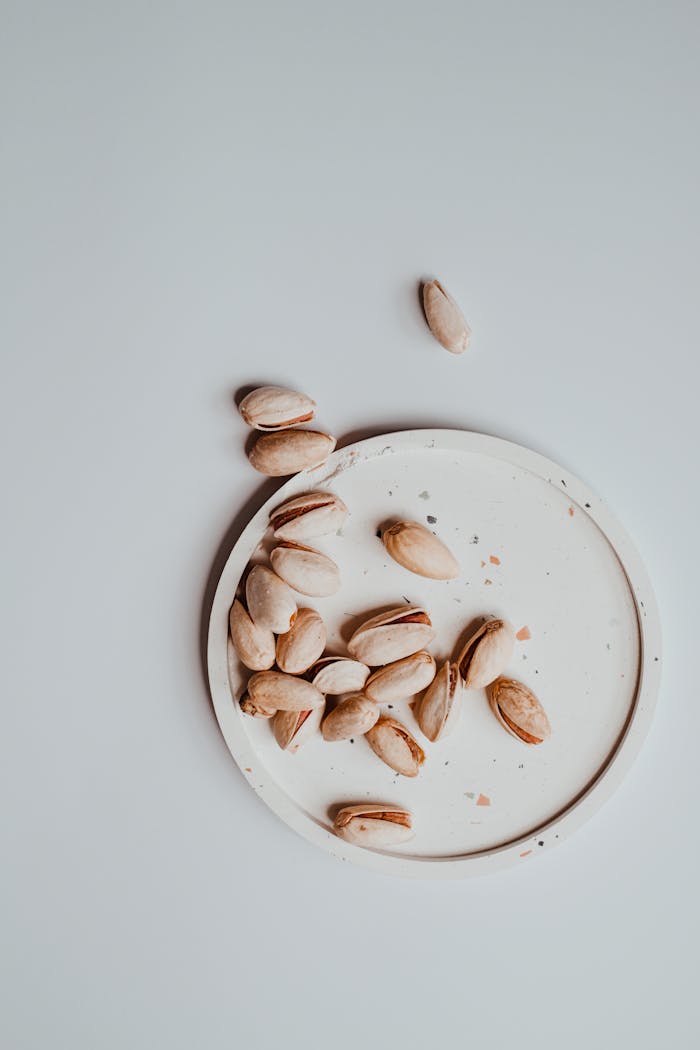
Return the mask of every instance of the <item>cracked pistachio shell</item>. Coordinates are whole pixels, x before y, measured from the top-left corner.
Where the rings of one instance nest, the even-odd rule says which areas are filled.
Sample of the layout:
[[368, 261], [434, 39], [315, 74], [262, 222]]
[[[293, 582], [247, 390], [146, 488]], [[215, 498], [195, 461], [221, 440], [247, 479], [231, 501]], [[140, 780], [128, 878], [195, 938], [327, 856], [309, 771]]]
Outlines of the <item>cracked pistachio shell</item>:
[[273, 733], [280, 748], [291, 753], [296, 753], [300, 747], [318, 732], [324, 708], [319, 708], [303, 711], [277, 711], [273, 721]]
[[379, 668], [367, 680], [364, 691], [368, 697], [378, 703], [389, 703], [407, 698], [414, 695], [427, 687], [433, 680], [436, 670], [435, 659], [427, 652], [423, 650]]
[[460, 674], [467, 689], [476, 689], [485, 687], [495, 680], [505, 669], [512, 655], [515, 642], [515, 630], [508, 621], [501, 619], [492, 619], [483, 624], [468, 641], [460, 654], [457, 662]]
[[378, 757], [398, 773], [408, 777], [416, 777], [425, 758], [423, 750], [404, 725], [392, 718], [382, 716], [366, 735], [366, 739]]
[[285, 388], [274, 386], [264, 386], [254, 390], [243, 399], [239, 406], [240, 415], [248, 425], [262, 431], [276, 431], [312, 420], [316, 406], [314, 401], [304, 394]]
[[374, 726], [381, 712], [376, 704], [363, 695], [359, 694], [348, 697], [340, 702], [325, 718], [322, 725], [323, 738], [327, 741], [337, 741], [363, 735]]
[[342, 808], [338, 813], [334, 822], [335, 833], [341, 838], [353, 844], [367, 848], [380, 848], [400, 844], [413, 838], [412, 821], [410, 811], [390, 805], [361, 804]]
[[471, 331], [454, 299], [436, 279], [425, 284], [423, 288], [423, 302], [426, 318], [432, 334], [443, 347], [453, 354], [462, 354], [468, 348]]
[[290, 498], [270, 513], [270, 522], [276, 539], [283, 540], [301, 541], [337, 532], [342, 526], [348, 514], [347, 506], [340, 498], [329, 492], [315, 491]]
[[399, 522], [382, 531], [382, 541], [387, 551], [394, 561], [415, 574], [428, 578], [440, 580], [449, 580], [457, 578], [460, 572], [460, 565], [445, 544], [425, 526], [416, 522]]
[[277, 634], [287, 633], [294, 622], [297, 614], [297, 605], [293, 594], [288, 585], [267, 566], [258, 564], [253, 566], [246, 581], [246, 597], [249, 614], [254, 624]]
[[335, 448], [336, 439], [327, 434], [312, 430], [291, 429], [259, 435], [248, 455], [249, 461], [256, 470], [268, 476], [279, 477], [295, 474], [303, 470], [308, 470], [321, 465]]
[[370, 666], [379, 666], [396, 661], [425, 648], [435, 637], [430, 618], [424, 608], [411, 606], [403, 606], [377, 615], [364, 622], [353, 634], [348, 644], [348, 650], [352, 656]]
[[307, 608], [301, 608], [290, 630], [277, 638], [276, 651], [276, 662], [281, 671], [291, 674], [301, 674], [308, 670], [322, 654], [326, 643], [326, 630], [323, 620], [317, 611]]
[[292, 541], [283, 541], [271, 551], [270, 559], [273, 570], [297, 592], [309, 596], [319, 597], [332, 595], [337, 592], [340, 586], [340, 574], [338, 566], [331, 558], [315, 549]]
[[369, 674], [369, 668], [359, 661], [344, 657], [329, 656], [321, 659], [311, 668], [311, 681], [322, 694], [333, 695], [362, 691]]
[[270, 718], [278, 712], [273, 708], [264, 706], [253, 701], [247, 692], [244, 693], [239, 702], [240, 709], [245, 714], [254, 718]]
[[491, 708], [499, 721], [509, 733], [526, 744], [534, 745], [539, 744], [550, 737], [551, 733], [550, 723], [540, 702], [533, 692], [523, 684], [513, 679], [501, 677], [492, 684], [489, 700]]
[[458, 720], [461, 708], [460, 697], [463, 687], [456, 664], [445, 662], [424, 694], [414, 707], [414, 716], [422, 732], [430, 741], [434, 742], [450, 733]]
[[256, 705], [276, 710], [301, 711], [323, 707], [326, 699], [311, 683], [292, 675], [277, 671], [262, 671], [253, 675], [248, 684], [248, 694]]
[[275, 638], [273, 632], [267, 628], [255, 624], [243, 605], [240, 601], [235, 600], [231, 609], [229, 618], [230, 638], [235, 652], [240, 660], [248, 669], [256, 671], [269, 669], [273, 665], [275, 658]]

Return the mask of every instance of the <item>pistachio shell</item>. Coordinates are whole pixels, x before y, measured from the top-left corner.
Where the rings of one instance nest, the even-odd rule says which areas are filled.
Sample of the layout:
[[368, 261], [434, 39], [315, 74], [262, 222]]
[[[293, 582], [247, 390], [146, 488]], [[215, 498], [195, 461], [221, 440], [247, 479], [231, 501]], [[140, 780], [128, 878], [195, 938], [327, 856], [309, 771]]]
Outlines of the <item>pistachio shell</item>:
[[303, 711], [278, 711], [273, 722], [273, 732], [279, 747], [293, 754], [318, 731], [323, 713], [323, 708], [319, 708]]
[[328, 556], [310, 547], [291, 541], [284, 541], [271, 551], [270, 559], [274, 571], [297, 592], [309, 596], [328, 596], [337, 592], [340, 586], [340, 573], [337, 564]]
[[382, 540], [389, 555], [399, 564], [415, 574], [432, 579], [447, 580], [458, 578], [460, 571], [460, 565], [445, 544], [427, 528], [416, 522], [398, 522], [383, 531]]
[[241, 711], [247, 715], [256, 718], [270, 718], [278, 712], [273, 708], [264, 706], [252, 700], [247, 691], [241, 698], [239, 704]]
[[246, 582], [246, 596], [249, 614], [254, 624], [278, 634], [287, 632], [294, 622], [297, 614], [297, 606], [292, 592], [288, 585], [268, 567], [263, 565], [256, 565], [251, 569]]
[[270, 522], [276, 539], [300, 541], [333, 533], [342, 527], [348, 512], [345, 504], [340, 498], [331, 493], [320, 491], [313, 491], [287, 500], [273, 511], [270, 516]]
[[322, 654], [326, 643], [326, 630], [323, 620], [317, 611], [306, 607], [298, 610], [297, 616], [290, 630], [278, 637], [276, 648], [276, 662], [281, 671], [291, 674], [301, 674], [308, 670]]
[[323, 693], [329, 695], [338, 695], [362, 690], [369, 674], [369, 668], [359, 661], [344, 657], [329, 656], [323, 658], [315, 663], [310, 672], [312, 683]]
[[400, 844], [413, 838], [411, 813], [407, 810], [390, 805], [361, 804], [342, 808], [338, 813], [334, 822], [334, 830], [339, 837], [353, 844], [367, 848], [380, 848]]
[[304, 394], [278, 386], [264, 386], [252, 391], [240, 402], [239, 411], [246, 424], [262, 431], [275, 431], [310, 421], [314, 417], [315, 402]]
[[508, 621], [501, 619], [492, 619], [483, 624], [469, 640], [464, 647], [457, 661], [460, 674], [467, 689], [476, 689], [485, 687], [495, 680], [505, 669], [512, 655], [515, 641], [515, 630]]
[[348, 650], [352, 656], [371, 666], [378, 666], [393, 662], [410, 655], [424, 648], [435, 636], [429, 616], [425, 609], [412, 606], [403, 606], [377, 615], [364, 622], [353, 634], [348, 645]]
[[443, 347], [453, 354], [462, 354], [468, 348], [471, 331], [454, 299], [436, 279], [425, 284], [423, 288], [423, 301], [426, 318], [432, 334]]
[[460, 697], [463, 687], [456, 665], [445, 662], [424, 694], [414, 707], [414, 715], [423, 734], [432, 742], [449, 734], [456, 724], [461, 708]]
[[323, 695], [310, 683], [300, 678], [277, 671], [262, 671], [253, 675], [248, 684], [248, 694], [256, 705], [276, 709], [274, 710], [301, 711], [323, 707], [325, 703]]
[[341, 701], [325, 718], [322, 725], [323, 738], [328, 741], [337, 741], [363, 735], [374, 726], [381, 712], [376, 704], [363, 695], [359, 694], [348, 697]]
[[275, 640], [273, 631], [255, 624], [243, 605], [240, 601], [235, 600], [231, 609], [229, 619], [230, 635], [234, 650], [243, 664], [248, 668], [255, 671], [269, 669], [273, 665], [275, 658]]
[[389, 703], [407, 698], [414, 695], [427, 687], [435, 676], [436, 667], [434, 658], [427, 652], [423, 650], [402, 659], [379, 668], [368, 678], [364, 690], [367, 696], [378, 703]]
[[490, 705], [497, 718], [508, 732], [524, 743], [534, 745], [539, 744], [550, 737], [551, 733], [550, 723], [542, 706], [535, 694], [523, 684], [513, 679], [500, 677], [491, 686]]
[[421, 765], [425, 758], [424, 752], [405, 726], [393, 718], [381, 717], [365, 736], [376, 755], [398, 773], [408, 777], [415, 777], [418, 773]]
[[270, 433], [264, 433], [259, 436], [250, 451], [248, 457], [251, 464], [256, 470], [268, 476], [286, 476], [316, 467], [322, 464], [335, 447], [336, 439], [324, 433], [310, 430], [291, 429]]

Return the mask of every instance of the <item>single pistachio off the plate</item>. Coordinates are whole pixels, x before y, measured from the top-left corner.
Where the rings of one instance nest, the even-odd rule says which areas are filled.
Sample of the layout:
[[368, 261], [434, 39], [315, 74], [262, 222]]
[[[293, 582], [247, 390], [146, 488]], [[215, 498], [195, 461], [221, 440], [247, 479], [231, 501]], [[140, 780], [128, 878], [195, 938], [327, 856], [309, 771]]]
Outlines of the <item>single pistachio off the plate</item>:
[[366, 734], [376, 723], [380, 714], [380, 709], [375, 703], [361, 694], [356, 694], [341, 700], [333, 710], [327, 714], [322, 723], [322, 733], [325, 741], [339, 741]]
[[276, 646], [276, 662], [281, 671], [296, 675], [305, 673], [322, 654], [326, 643], [326, 627], [318, 611], [308, 608], [300, 608], [294, 622], [288, 632], [278, 636]]
[[276, 386], [264, 386], [254, 390], [244, 397], [239, 406], [240, 415], [249, 426], [262, 431], [276, 431], [291, 427], [312, 420], [314, 416], [315, 402], [304, 394], [289, 389]]
[[423, 650], [379, 668], [367, 679], [364, 690], [368, 697], [378, 703], [389, 703], [410, 697], [426, 688], [433, 680], [436, 670], [435, 660], [428, 651]]
[[506, 619], [491, 619], [482, 625], [470, 638], [462, 650], [457, 661], [460, 675], [467, 689], [477, 689], [485, 687], [495, 680], [505, 670], [513, 652], [515, 641], [515, 629]]
[[334, 830], [339, 837], [350, 843], [367, 848], [380, 848], [400, 844], [413, 838], [412, 819], [409, 811], [396, 806], [364, 803], [356, 805], [343, 807], [336, 816], [334, 823]]
[[313, 491], [289, 499], [270, 513], [270, 523], [277, 540], [303, 541], [337, 532], [342, 526], [348, 513], [345, 503], [337, 496], [329, 492]]
[[362, 691], [370, 672], [368, 667], [359, 661], [347, 657], [333, 656], [326, 656], [317, 661], [310, 670], [308, 677], [317, 689], [324, 694], [331, 695], [337, 695]]
[[461, 695], [463, 687], [456, 664], [447, 661], [441, 667], [430, 686], [413, 708], [414, 716], [423, 734], [432, 742], [446, 736], [452, 731], [458, 720], [461, 708]]
[[425, 648], [436, 636], [428, 613], [424, 608], [408, 605], [377, 614], [366, 621], [354, 632], [348, 644], [348, 649], [351, 655], [366, 664], [375, 667], [393, 662]]
[[319, 707], [314, 709], [302, 711], [277, 711], [273, 721], [273, 733], [280, 748], [291, 753], [296, 753], [300, 747], [315, 735], [318, 731], [323, 713], [323, 708]]
[[253, 675], [248, 683], [248, 694], [256, 705], [276, 710], [301, 711], [325, 707], [325, 698], [312, 684], [299, 677], [277, 671], [262, 671]]
[[471, 332], [456, 302], [439, 281], [433, 280], [423, 285], [423, 303], [427, 322], [432, 333], [439, 343], [451, 353], [458, 355], [464, 352], [469, 344]]
[[268, 476], [277, 477], [286, 476], [321, 465], [335, 448], [336, 440], [330, 435], [312, 430], [290, 429], [268, 433], [261, 433], [248, 454], [249, 461], [256, 470]]
[[265, 670], [271, 668], [275, 660], [275, 638], [273, 632], [267, 628], [254, 623], [247, 611], [241, 602], [236, 599], [231, 608], [229, 618], [230, 636], [233, 647], [238, 657], [247, 668], [254, 671]]
[[416, 777], [425, 759], [423, 750], [405, 726], [393, 718], [381, 717], [365, 736], [377, 756], [395, 771], [407, 777]]
[[537, 745], [550, 737], [551, 733], [550, 723], [540, 702], [533, 692], [521, 682], [500, 676], [491, 687], [489, 701], [493, 711], [499, 721], [509, 733], [526, 744]]
[[272, 550], [270, 560], [274, 571], [297, 592], [308, 596], [319, 597], [330, 596], [340, 589], [340, 572], [337, 564], [328, 556], [317, 550], [294, 541], [285, 540]]
[[287, 633], [297, 617], [297, 604], [291, 589], [280, 577], [267, 566], [257, 563], [251, 569], [246, 582], [246, 597], [249, 614], [254, 624], [277, 634]]
[[418, 522], [404, 521], [393, 524], [382, 532], [382, 541], [389, 555], [401, 566], [418, 575], [428, 578], [440, 580], [456, 579], [460, 572], [460, 567], [455, 557], [443, 542], [427, 528]]

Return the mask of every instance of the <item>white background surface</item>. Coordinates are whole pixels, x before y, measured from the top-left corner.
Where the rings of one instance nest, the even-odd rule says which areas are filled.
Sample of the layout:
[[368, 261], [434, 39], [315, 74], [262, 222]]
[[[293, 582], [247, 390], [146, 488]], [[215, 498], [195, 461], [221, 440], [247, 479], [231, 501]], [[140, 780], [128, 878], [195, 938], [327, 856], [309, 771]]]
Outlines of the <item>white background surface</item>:
[[[108, 4], [3, 3], [2, 334], [3, 623], [1, 1044], [13, 1050], [112, 1048], [426, 1046], [690, 1047], [697, 1033], [698, 711], [693, 660], [697, 645], [697, 498], [698, 10], [695, 4], [258, 3]], [[232, 392], [257, 380], [295, 383], [318, 399], [322, 421], [340, 437], [415, 425], [465, 426], [517, 440], [557, 459], [605, 496], [639, 544], [657, 590], [665, 630], [666, 666], [661, 702], [645, 751], [616, 797], [573, 840], [516, 870], [453, 885], [395, 881], [335, 862], [288, 831], [249, 791], [220, 738], [203, 683], [198, 636], [206, 580], [229, 525], [270, 491], [247, 466]], [[425, 332], [415, 293], [418, 278], [436, 273], [460, 300], [474, 328], [473, 349], [461, 360], [444, 353]]]

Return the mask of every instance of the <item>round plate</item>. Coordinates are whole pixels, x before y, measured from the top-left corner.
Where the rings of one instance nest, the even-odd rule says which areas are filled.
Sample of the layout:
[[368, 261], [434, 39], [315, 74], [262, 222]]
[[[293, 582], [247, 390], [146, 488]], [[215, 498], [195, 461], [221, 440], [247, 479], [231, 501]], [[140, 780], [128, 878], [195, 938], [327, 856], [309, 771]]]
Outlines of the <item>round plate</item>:
[[[422, 877], [455, 877], [492, 870], [531, 857], [575, 830], [611, 794], [634, 759], [648, 730], [658, 690], [661, 636], [654, 598], [643, 564], [626, 533], [594, 494], [558, 465], [523, 447], [481, 434], [449, 430], [417, 430], [371, 438], [335, 452], [322, 467], [293, 477], [258, 511], [238, 539], [223, 570], [213, 602], [208, 637], [209, 678], [215, 712], [228, 747], [251, 786], [290, 827], [334, 855], [383, 872]], [[427, 759], [415, 780], [396, 775], [376, 757], [362, 738], [329, 745], [318, 736], [293, 755], [279, 750], [267, 720], [244, 716], [237, 705], [248, 672], [227, 656], [228, 613], [248, 561], [266, 560], [271, 544], [268, 513], [288, 497], [315, 488], [332, 490], [346, 502], [351, 513], [340, 533], [311, 542], [339, 562], [343, 584], [337, 596], [299, 601], [317, 608], [328, 625], [328, 652], [344, 652], [350, 634], [362, 619], [380, 609], [408, 602], [427, 607], [438, 633], [431, 649], [438, 662], [456, 654], [470, 627], [492, 614], [508, 618], [520, 634], [508, 674], [526, 683], [539, 696], [552, 724], [552, 737], [540, 746], [527, 746], [506, 733], [491, 713], [484, 691], [466, 693], [458, 726], [446, 740], [431, 744], [420, 735], [407, 699], [388, 712], [405, 723], [423, 745]], [[420, 520], [445, 540], [463, 569], [457, 581], [433, 581], [413, 575], [390, 560], [377, 536], [378, 526], [392, 519]], [[341, 841], [330, 830], [337, 806], [365, 801], [397, 804], [411, 809], [416, 837], [395, 852], [366, 850]]]

